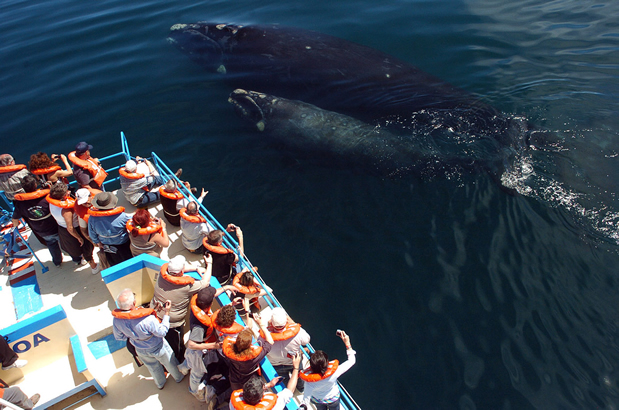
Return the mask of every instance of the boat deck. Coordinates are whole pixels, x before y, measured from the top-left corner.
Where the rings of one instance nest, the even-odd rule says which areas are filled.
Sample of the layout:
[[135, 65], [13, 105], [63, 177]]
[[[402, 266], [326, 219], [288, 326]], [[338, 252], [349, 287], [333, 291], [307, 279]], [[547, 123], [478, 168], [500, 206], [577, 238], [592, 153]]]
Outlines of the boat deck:
[[[5, 265], [0, 273], [0, 307], [4, 314], [0, 316], [0, 329], [18, 326], [39, 313], [60, 306], [82, 345], [84, 360], [89, 372], [108, 393], [104, 396], [96, 394], [69, 408], [90, 409], [145, 409], [200, 408], [205, 405], [197, 401], [188, 391], [189, 376], [178, 384], [169, 379], [163, 390], [157, 389], [146, 367], [137, 367], [132, 357], [125, 347], [119, 348], [112, 336], [112, 310], [116, 308], [114, 296], [101, 278], [107, 273], [92, 274], [89, 265], [77, 266], [66, 253], [60, 268], [53, 265], [49, 251], [32, 236], [27, 241], [41, 263], [33, 260], [36, 274], [18, 284]], [[78, 361], [67, 360], [71, 363], [44, 367], [36, 371], [35, 376], [28, 375], [15, 382], [28, 396], [38, 393], [42, 396], [36, 408], [45, 408], [40, 405], [58, 397], [61, 392], [70, 389], [71, 383], [78, 385], [75, 368]], [[201, 255], [193, 254], [185, 250], [180, 239], [180, 228], [167, 223], [167, 229], [171, 244], [161, 253], [161, 259], [168, 260], [177, 255], [183, 255], [189, 264], [196, 266], [204, 266]], [[19, 346], [29, 361], [28, 367], [45, 360], [37, 351], [42, 352], [47, 342], [34, 340]], [[342, 409], [360, 408], [341, 386], [343, 396]], [[129, 204], [120, 191], [115, 191], [119, 200], [118, 205], [125, 207], [127, 213], [133, 214], [137, 209]], [[155, 163], [166, 179], [171, 177], [171, 171], [153, 153]], [[151, 214], [165, 220], [161, 204], [157, 203], [149, 207]], [[263, 307], [279, 304], [272, 293], [260, 302]], [[287, 409], [297, 409], [298, 391], [294, 403], [288, 404]], [[126, 140], [121, 132], [123, 151], [128, 155]], [[202, 211], [209, 221], [216, 221], [203, 207]], [[66, 347], [62, 347], [62, 355], [69, 357]], [[4, 378], [7, 372], [1, 371], [0, 378]], [[252, 266], [246, 258], [244, 266]], [[63, 386], [63, 381], [70, 382], [68, 387]], [[61, 404], [50, 408], [65, 408]], [[17, 254], [28, 252], [27, 248]], [[67, 335], [58, 339], [68, 339]], [[188, 331], [185, 335], [185, 342], [188, 337]]]

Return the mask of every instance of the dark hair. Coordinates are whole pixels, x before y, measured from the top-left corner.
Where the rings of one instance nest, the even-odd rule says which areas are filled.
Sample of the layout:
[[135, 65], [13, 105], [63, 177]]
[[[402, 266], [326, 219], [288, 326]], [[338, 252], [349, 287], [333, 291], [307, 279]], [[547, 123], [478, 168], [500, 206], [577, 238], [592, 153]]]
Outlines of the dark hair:
[[131, 235], [136, 238], [139, 234], [138, 231], [139, 228], [144, 228], [149, 225], [151, 220], [151, 216], [149, 212], [145, 209], [138, 209], [133, 216], [133, 224], [135, 229], [132, 230]]
[[235, 308], [231, 305], [224, 305], [218, 312], [216, 319], [216, 324], [221, 327], [226, 328], [231, 327], [234, 322], [236, 318], [236, 312]]
[[217, 229], [210, 232], [207, 237], [208, 243], [211, 245], [219, 245], [222, 241], [224, 235], [223, 231]]
[[186, 208], [187, 214], [192, 215], [194, 215], [198, 213], [198, 206], [196, 202], [194, 201], [190, 201], [192, 202], [189, 202]]
[[328, 355], [323, 351], [317, 349], [310, 357], [310, 366], [312, 373], [317, 373], [323, 377], [328, 367], [329, 361]]
[[243, 271], [239, 279], [239, 284], [243, 286], [253, 286], [254, 284], [254, 276], [251, 271]]
[[30, 171], [46, 168], [56, 165], [45, 152], [39, 152], [36, 154], [32, 154], [29, 162], [28, 167]]
[[33, 174], [29, 173], [22, 178], [21, 185], [25, 192], [28, 193], [33, 192], [37, 190], [37, 180], [36, 178]]
[[208, 312], [209, 308], [211, 307], [216, 290], [212, 286], [208, 286], [208, 287], [200, 289], [197, 294], [196, 302], [196, 306], [203, 311]]
[[49, 194], [51, 198], [58, 200], [62, 200], [66, 194], [68, 190], [68, 186], [59, 180], [58, 182], [53, 184], [50, 190]]
[[248, 404], [254, 406], [258, 404], [262, 399], [264, 392], [264, 380], [260, 377], [253, 375], [243, 386], [243, 401]]

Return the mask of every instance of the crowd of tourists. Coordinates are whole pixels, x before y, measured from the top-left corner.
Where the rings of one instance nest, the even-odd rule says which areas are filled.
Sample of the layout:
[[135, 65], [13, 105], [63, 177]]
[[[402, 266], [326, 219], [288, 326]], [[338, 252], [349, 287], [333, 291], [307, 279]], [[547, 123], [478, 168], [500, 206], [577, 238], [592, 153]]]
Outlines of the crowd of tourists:
[[[337, 331], [346, 348], [347, 360], [341, 364], [322, 351], [311, 353], [308, 367], [301, 370], [302, 356], [308, 353], [309, 334], [279, 307], [260, 312], [259, 298], [271, 291], [257, 280], [249, 268], [240, 269], [239, 256], [244, 254], [243, 232], [237, 225], [228, 224], [225, 232], [215, 228], [198, 210], [208, 191], [202, 190], [197, 202], [183, 196], [174, 178], [165, 181], [150, 161], [138, 157], [129, 160], [119, 170], [121, 190], [127, 201], [139, 209], [131, 216], [126, 213], [115, 194], [102, 190], [107, 174], [97, 159], [90, 156], [91, 145], [81, 141], [68, 156], [42, 153], [33, 154], [28, 165], [18, 165], [9, 154], [0, 155], [0, 189], [13, 205], [13, 226], [18, 227], [21, 219], [27, 223], [38, 240], [48, 248], [54, 265], [59, 266], [63, 263], [62, 250], [78, 265], [89, 264], [93, 274], [143, 253], [159, 257], [163, 249], [171, 246], [166, 223], [180, 227], [182, 245], [190, 252], [202, 255], [205, 267], [196, 268], [187, 264], [183, 255], [176, 256], [162, 266], [156, 282], [154, 296], [148, 307], [138, 305], [133, 290], [127, 288], [118, 295], [114, 312], [113, 331], [116, 339], [125, 341], [138, 366], [146, 366], [158, 388], [163, 389], [167, 375], [179, 382], [189, 373], [189, 392], [211, 409], [229, 402], [229, 409], [283, 409], [296, 391], [302, 392], [301, 407], [313, 406], [318, 409], [338, 409], [340, 397], [337, 378], [355, 364], [355, 353], [345, 332]], [[267, 383], [261, 375], [259, 364], [267, 356], [279, 376]], [[165, 221], [152, 216], [146, 206], [161, 201]], [[232, 302], [213, 311], [213, 300], [225, 291]], [[238, 247], [232, 250], [223, 243], [226, 234], [236, 235]], [[184, 328], [188, 317], [190, 329], [188, 343], [184, 342]], [[280, 381], [287, 387], [275, 394], [270, 390]], [[210, 285], [212, 276], [222, 285], [216, 288]], [[194, 270], [200, 280], [184, 274]], [[76, 179], [76, 188], [68, 183], [71, 176]], [[243, 319], [245, 327], [236, 322], [237, 314]], [[180, 178], [180, 168], [175, 175]]]

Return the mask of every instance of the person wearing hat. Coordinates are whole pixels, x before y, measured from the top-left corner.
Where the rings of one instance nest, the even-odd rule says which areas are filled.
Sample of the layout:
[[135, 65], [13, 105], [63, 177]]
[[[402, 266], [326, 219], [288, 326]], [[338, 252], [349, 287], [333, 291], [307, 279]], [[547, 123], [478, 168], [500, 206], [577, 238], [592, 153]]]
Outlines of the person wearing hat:
[[[201, 289], [209, 286], [211, 275], [211, 258], [205, 259], [207, 268], [205, 269], [200, 267], [196, 268], [185, 264], [185, 259], [182, 255], [177, 255], [168, 263], [163, 265], [157, 279], [155, 286], [153, 299], [151, 301], [151, 307], [154, 308], [162, 304], [167, 300], [171, 300], [172, 304], [170, 315], [170, 329], [166, 337], [176, 356], [180, 363], [184, 360], [185, 347], [183, 339], [183, 327], [189, 306], [191, 297]], [[184, 273], [190, 271], [196, 271], [201, 279], [197, 281], [190, 276], [184, 276]]]
[[107, 176], [107, 172], [102, 167], [98, 159], [90, 156], [90, 150], [94, 147], [85, 142], [79, 142], [76, 146], [74, 151], [68, 154], [68, 158], [73, 164], [73, 174], [80, 188], [94, 189], [101, 190], [104, 181]]
[[124, 211], [124, 207], [116, 207], [118, 199], [112, 192], [100, 192], [94, 196], [91, 202], [91, 209], [87, 212], [89, 213], [88, 224], [88, 232], [92, 242], [104, 251], [110, 266], [112, 266], [132, 258], [129, 236], [126, 226], [127, 221], [131, 219]]
[[[267, 328], [273, 337], [274, 341], [273, 347], [267, 356], [269, 360], [280, 377], [282, 377], [282, 382], [286, 385], [290, 377], [290, 373], [293, 369], [293, 363], [292, 356], [297, 353], [301, 354], [300, 351], [302, 345], [306, 345], [310, 343], [310, 335], [298, 324], [293, 321], [281, 307], [274, 307]], [[300, 392], [304, 392], [304, 383], [300, 378], [295, 386]]]
[[74, 262], [79, 266], [84, 259], [90, 266], [92, 270], [92, 274], [97, 274], [100, 270], [100, 266], [93, 258], [93, 244], [84, 238], [78, 224], [74, 208], [75, 202], [70, 196], [69, 188], [63, 181], [58, 181], [52, 185], [50, 192], [46, 199], [50, 204], [50, 211], [58, 225], [58, 231], [61, 248], [70, 255]]
[[158, 188], [163, 184], [163, 180], [156, 169], [151, 162], [138, 156], [135, 160], [129, 159], [126, 163], [119, 171], [121, 188], [128, 202], [137, 207], [143, 207], [154, 202], [159, 201], [160, 196]]

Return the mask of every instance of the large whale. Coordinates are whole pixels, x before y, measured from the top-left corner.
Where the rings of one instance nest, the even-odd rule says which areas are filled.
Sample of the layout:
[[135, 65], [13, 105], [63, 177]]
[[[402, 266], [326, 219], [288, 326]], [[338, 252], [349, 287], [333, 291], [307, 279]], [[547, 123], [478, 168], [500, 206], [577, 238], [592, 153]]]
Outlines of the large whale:
[[[493, 139], [480, 140], [473, 144], [468, 143], [461, 146], [452, 144], [440, 145], [428, 134], [413, 138], [392, 133], [383, 127], [376, 127], [341, 113], [325, 110], [309, 103], [284, 98], [250, 90], [236, 89], [230, 95], [228, 100], [234, 107], [238, 115], [256, 130], [298, 152], [308, 153], [315, 159], [342, 162], [356, 165], [371, 173], [392, 177], [405, 175], [412, 171], [438, 171], [442, 173], [474, 168], [492, 171], [491, 163], [501, 163], [502, 147]], [[494, 171], [490, 174], [499, 177]]]
[[177, 24], [171, 27], [168, 39], [196, 62], [211, 71], [220, 73], [231, 87], [260, 91], [290, 99], [305, 101], [324, 109], [348, 115], [373, 125], [382, 124], [394, 129], [404, 129], [407, 133], [411, 126], [441, 127], [460, 133], [490, 136], [506, 146], [520, 146], [524, 135], [523, 124], [514, 121], [472, 95], [420, 70], [406, 62], [377, 50], [346, 40], [313, 31], [276, 25], [240, 25], [199, 22], [191, 24]]

